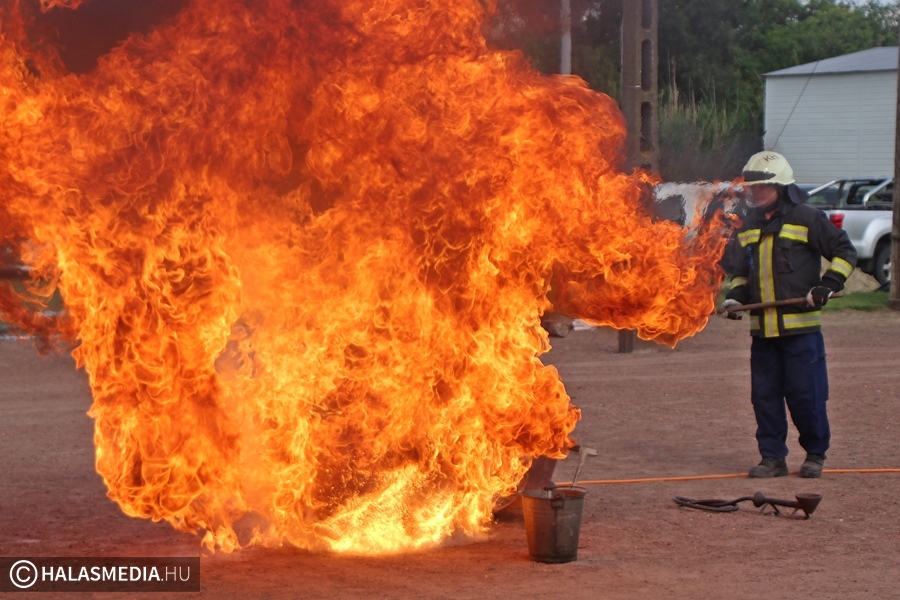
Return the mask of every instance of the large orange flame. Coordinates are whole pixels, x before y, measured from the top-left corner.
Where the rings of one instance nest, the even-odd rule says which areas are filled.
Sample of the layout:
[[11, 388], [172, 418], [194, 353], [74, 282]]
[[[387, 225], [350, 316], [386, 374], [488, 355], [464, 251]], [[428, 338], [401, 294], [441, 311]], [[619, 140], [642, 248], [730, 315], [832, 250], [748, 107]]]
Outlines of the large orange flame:
[[[640, 200], [652, 178], [620, 171], [625, 124], [614, 102], [573, 78], [539, 76], [515, 53], [492, 51], [479, 32], [487, 10], [480, 0], [258, 0], [194, 0], [149, 33], [130, 36], [87, 73], [66, 72], [57, 56], [29, 50], [27, 12], [7, 7], [0, 47], [0, 212], [3, 240], [16, 246], [37, 284], [60, 289], [66, 318], [55, 323], [91, 379], [97, 467], [114, 499], [128, 515], [167, 521], [180, 530], [200, 532], [207, 547], [229, 550], [255, 543], [358, 552], [405, 551], [486, 528], [495, 496], [512, 491], [535, 455], [564, 456], [580, 413], [571, 404], [555, 369], [538, 360], [550, 345], [539, 318], [554, 303], [557, 309], [671, 345], [705, 326], [721, 276], [716, 264], [724, 243], [716, 221], [694, 233], [651, 218]], [[42, 325], [6, 287], [0, 306], [7, 319], [36, 332]], [[47, 10], [75, 10], [81, 2], [41, 0]]]

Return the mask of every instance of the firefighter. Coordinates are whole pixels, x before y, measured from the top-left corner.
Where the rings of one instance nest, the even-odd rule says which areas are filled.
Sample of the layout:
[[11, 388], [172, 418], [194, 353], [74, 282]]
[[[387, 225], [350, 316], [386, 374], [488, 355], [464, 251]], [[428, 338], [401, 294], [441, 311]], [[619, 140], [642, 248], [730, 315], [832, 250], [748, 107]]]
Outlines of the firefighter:
[[[751, 156], [742, 172], [750, 210], [736, 234], [737, 244], [732, 260], [732, 285], [719, 312], [724, 316], [740, 319], [740, 311], [732, 310], [740, 304], [761, 303], [805, 297], [806, 302], [750, 310], [751, 356], [751, 399], [757, 423], [756, 437], [762, 461], [748, 471], [750, 477], [778, 477], [787, 475], [787, 409], [799, 433], [799, 443], [807, 454], [799, 472], [800, 477], [820, 478], [830, 443], [830, 429], [826, 408], [828, 385], [824, 340], [821, 330], [821, 310], [833, 293], [840, 291], [856, 265], [856, 252], [846, 232], [832, 224], [820, 209], [804, 204], [808, 195], [794, 184], [793, 170], [783, 155], [770, 151], [763, 151]], [[822, 256], [831, 263], [822, 275]]]

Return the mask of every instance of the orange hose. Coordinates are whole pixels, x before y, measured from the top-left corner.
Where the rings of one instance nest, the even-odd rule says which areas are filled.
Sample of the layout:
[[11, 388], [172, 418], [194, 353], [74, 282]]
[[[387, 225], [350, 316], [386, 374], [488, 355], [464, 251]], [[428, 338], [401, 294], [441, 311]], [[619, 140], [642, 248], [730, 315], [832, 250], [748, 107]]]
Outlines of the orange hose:
[[[623, 484], [642, 483], [672, 481], [686, 481], [710, 479], [720, 479], [748, 477], [748, 473], [740, 473], [736, 474], [724, 474], [689, 476], [679, 476], [648, 478], [610, 480], [586, 480], [578, 481], [576, 485], [600, 485]], [[823, 469], [823, 473], [830, 473], [834, 474], [843, 473], [900, 473], [900, 469], [894, 468], [880, 468], [878, 469]], [[568, 485], [572, 485], [572, 481], [555, 484], [563, 486]], [[799, 471], [792, 471], [791, 474], [797, 474]]]
[[872, 468], [868, 469], [823, 469], [823, 473], [900, 473], [900, 469], [892, 468]]

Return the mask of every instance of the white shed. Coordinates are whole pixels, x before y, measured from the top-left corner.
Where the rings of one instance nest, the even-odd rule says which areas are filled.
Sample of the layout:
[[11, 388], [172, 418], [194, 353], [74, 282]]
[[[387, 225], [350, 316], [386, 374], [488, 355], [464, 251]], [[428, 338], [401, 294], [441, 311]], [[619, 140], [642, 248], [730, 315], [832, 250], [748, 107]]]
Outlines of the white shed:
[[801, 183], [821, 183], [841, 177], [893, 176], [894, 172], [895, 138], [897, 106], [898, 46], [875, 48], [779, 70], [765, 74], [765, 128], [764, 147], [785, 154], [794, 170], [796, 180]]

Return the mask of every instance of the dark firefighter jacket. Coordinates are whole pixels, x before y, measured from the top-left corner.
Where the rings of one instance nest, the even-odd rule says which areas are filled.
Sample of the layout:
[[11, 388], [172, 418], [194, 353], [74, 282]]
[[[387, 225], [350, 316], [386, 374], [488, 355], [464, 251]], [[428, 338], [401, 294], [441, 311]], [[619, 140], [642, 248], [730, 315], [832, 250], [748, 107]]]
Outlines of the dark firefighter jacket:
[[[736, 250], [733, 256], [733, 286], [726, 296], [743, 304], [764, 302], [805, 297], [813, 287], [822, 285], [836, 292], [841, 290], [856, 265], [856, 251], [845, 231], [834, 226], [820, 209], [803, 204], [795, 204], [786, 199], [779, 199], [777, 211], [768, 220], [760, 209], [751, 210], [737, 234]], [[774, 337], [819, 331], [821, 326], [821, 308], [802, 303], [750, 311], [751, 336]], [[829, 268], [820, 277], [822, 256], [831, 262]]]

